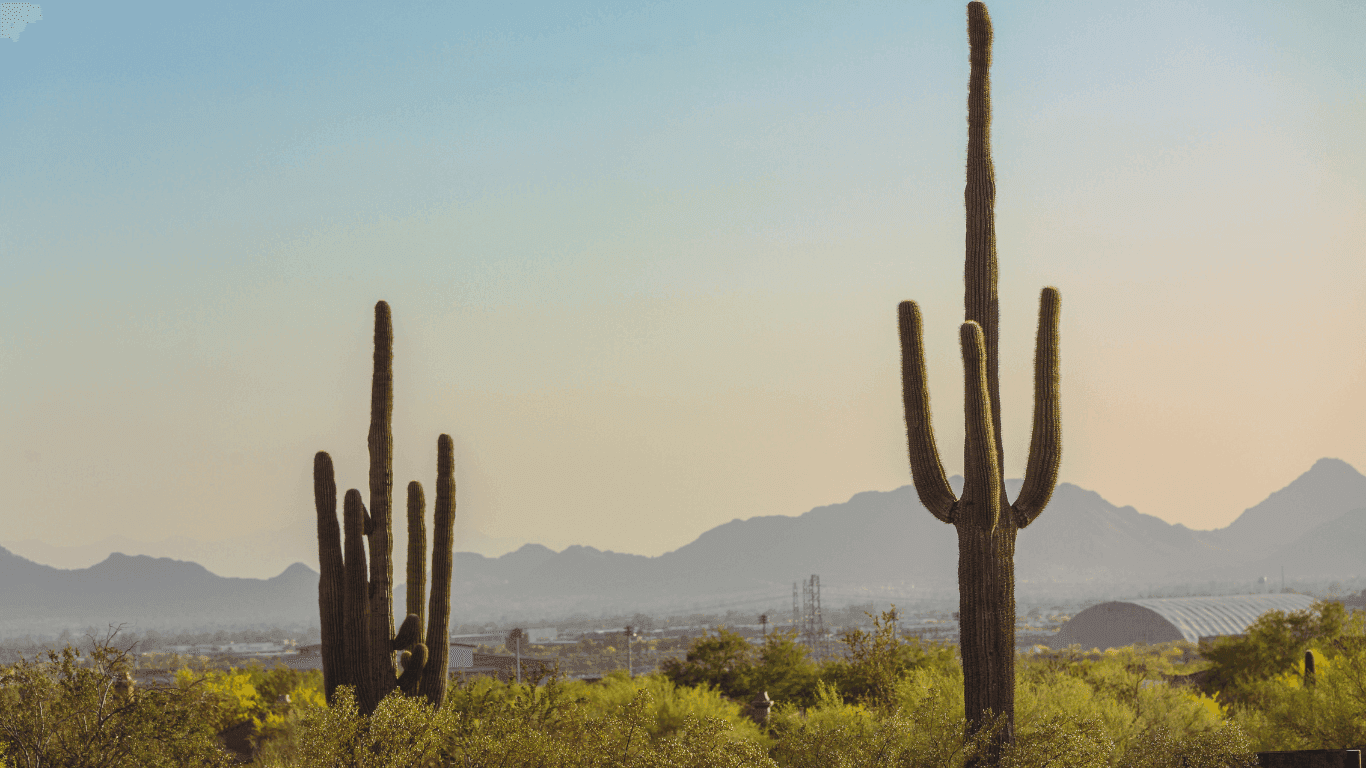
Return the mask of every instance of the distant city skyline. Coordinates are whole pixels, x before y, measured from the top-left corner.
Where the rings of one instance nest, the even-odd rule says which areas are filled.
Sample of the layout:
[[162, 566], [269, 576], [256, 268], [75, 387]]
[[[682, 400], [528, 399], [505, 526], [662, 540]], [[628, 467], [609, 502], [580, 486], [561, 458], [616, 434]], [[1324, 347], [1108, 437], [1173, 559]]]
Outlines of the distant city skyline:
[[[366, 487], [371, 334], [375, 301], [392, 305], [395, 335], [395, 553], [406, 543], [403, 487], [416, 478], [433, 498], [437, 435], [451, 433], [456, 445], [457, 544], [482, 537], [658, 556], [731, 519], [790, 514], [909, 484], [895, 307], [910, 298], [923, 307], [934, 426], [947, 473], [962, 472], [962, 376], [956, 329], [962, 318], [963, 195], [968, 57], [964, 4], [691, 3], [458, 6], [258, 3], [174, 6], [78, 2], [42, 8], [42, 20], [0, 46], [8, 83], [0, 130], [0, 485], [8, 490], [5, 540], [83, 545], [117, 535], [150, 542], [177, 535], [207, 541], [311, 524], [313, 453], [331, 452], [340, 490]], [[1001, 311], [1001, 384], [1006, 476], [1022, 475], [1032, 412], [1031, 362], [1039, 290], [1060, 289], [1064, 481], [1190, 529], [1220, 528], [1327, 456], [1366, 470], [1366, 354], [1354, 331], [1366, 324], [1366, 55], [1356, 41], [1366, 8], [1329, 0], [1129, 4], [988, 2], [995, 29], [992, 81]]]

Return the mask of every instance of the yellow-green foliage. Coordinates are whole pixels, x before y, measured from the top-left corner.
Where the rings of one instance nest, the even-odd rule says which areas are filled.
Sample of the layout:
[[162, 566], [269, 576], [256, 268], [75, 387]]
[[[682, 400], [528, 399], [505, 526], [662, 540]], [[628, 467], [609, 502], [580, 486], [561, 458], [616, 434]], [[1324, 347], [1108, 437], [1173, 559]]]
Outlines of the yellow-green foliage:
[[[427, 702], [390, 694], [369, 719], [358, 714], [351, 688], [339, 687], [336, 707], [315, 713], [302, 724], [300, 757], [291, 764], [304, 768], [369, 768], [455, 764], [474, 768], [478, 766], [571, 765], [593, 768], [600, 766], [730, 768], [774, 766], [759, 744], [736, 735], [728, 721], [690, 716], [672, 730], [660, 728], [660, 711], [649, 688], [666, 691], [662, 685], [631, 686], [628, 679], [624, 685], [605, 685], [605, 696], [569, 698], [569, 691], [557, 681], [535, 690], [512, 690], [519, 687], [483, 681], [454, 689], [443, 707], [434, 710]], [[632, 697], [622, 706], [612, 702], [629, 688]]]
[[370, 717], [359, 715], [353, 686], [340, 686], [337, 690], [335, 707], [315, 710], [303, 720], [299, 728], [299, 749], [296, 758], [288, 764], [304, 768], [395, 768], [424, 765], [434, 755], [444, 738], [452, 731], [457, 718], [449, 709], [435, 710], [425, 698], [405, 697], [396, 689], [383, 699]]
[[454, 709], [476, 718], [487, 716], [491, 712], [503, 712], [544, 724], [554, 723], [571, 706], [588, 718], [601, 719], [620, 712], [635, 700], [640, 690], [648, 691], [649, 699], [643, 706], [643, 728], [651, 738], [671, 737], [681, 731], [689, 718], [700, 720], [715, 719], [727, 723], [734, 737], [762, 742], [764, 738], [756, 724], [741, 715], [741, 704], [728, 699], [707, 684], [695, 687], [679, 686], [659, 673], [631, 678], [619, 670], [594, 683], [579, 680], [555, 681], [547, 685], [535, 687], [481, 678], [449, 691], [448, 696]]
[[[1271, 654], [1239, 645], [1268, 644], [1266, 638], [1286, 637], [1285, 626], [1318, 626], [1311, 637], [1293, 637], [1282, 657], [1296, 656], [1294, 661], [1277, 665], [1275, 674], [1225, 676], [1236, 680], [1237, 703], [1233, 708], [1236, 718], [1253, 737], [1257, 750], [1292, 749], [1359, 748], [1366, 744], [1366, 615], [1338, 616], [1341, 606], [1317, 605], [1308, 612], [1264, 616], [1244, 639], [1222, 643], [1223, 658], [1244, 659], [1251, 656]], [[1314, 652], [1315, 668], [1312, 685], [1305, 677], [1303, 650]]]
[[[176, 674], [176, 686], [182, 689], [197, 688], [215, 704], [206, 720], [216, 733], [248, 721], [253, 725], [255, 742], [264, 757], [282, 760], [295, 754], [290, 745], [297, 740], [294, 735], [302, 719], [311, 711], [325, 706], [321, 672], [292, 670], [278, 664], [273, 669], [265, 670], [259, 662], [253, 662], [248, 668], [220, 670], [182, 668]], [[281, 696], [288, 696], [288, 702], [281, 701]]]
[[[923, 643], [916, 639], [906, 640], [895, 635], [894, 607], [878, 616], [868, 614], [873, 620], [873, 629], [869, 631], [857, 629], [846, 632], [840, 638], [846, 649], [845, 658], [832, 660], [823, 665], [817, 673], [820, 679], [836, 686], [847, 703], [865, 703], [874, 707], [887, 708], [895, 699], [899, 682], [927, 670], [933, 671], [930, 676], [916, 678], [926, 680], [946, 675], [955, 676], [957, 686], [962, 687], [961, 669], [954, 647], [935, 643]], [[957, 700], [962, 703], [961, 690]]]
[[1319, 602], [1305, 610], [1292, 612], [1270, 611], [1253, 623], [1242, 636], [1220, 639], [1201, 651], [1211, 664], [1203, 685], [1207, 691], [1221, 691], [1224, 702], [1240, 706], [1260, 706], [1259, 696], [1265, 682], [1303, 667], [1303, 653], [1314, 646], [1329, 650], [1337, 639], [1353, 632], [1349, 627], [1345, 609], [1341, 603]]
[[17, 766], [62, 766], [70, 768], [136, 766], [176, 768], [187, 765], [227, 766], [230, 761], [207, 722], [213, 717], [214, 702], [197, 687], [176, 688], [140, 687], [125, 697], [115, 689], [115, 680], [133, 668], [129, 650], [110, 646], [115, 631], [94, 647], [88, 656], [67, 645], [61, 652], [47, 651], [46, 660], [22, 661], [0, 671], [0, 737], [7, 762]]
[[903, 680], [892, 695], [896, 702], [889, 709], [862, 703], [850, 703], [834, 684], [819, 682], [815, 704], [802, 712], [790, 706], [780, 707], [772, 719], [777, 744], [771, 753], [783, 768], [816, 768], [826, 766], [838, 768], [873, 765], [908, 766], [962, 766], [966, 760], [981, 753], [990, 732], [965, 743], [961, 680], [937, 670], [923, 669], [912, 673], [913, 680]]
[[1227, 722], [1227, 714], [1216, 699], [1187, 686], [1172, 684], [1168, 679], [1186, 670], [1177, 661], [1191, 655], [1186, 643], [1112, 649], [1105, 652], [1045, 651], [1021, 658], [1016, 679], [1017, 729], [1022, 748], [1032, 740], [1089, 734], [1109, 746], [1108, 763], [1125, 766], [1161, 745], [1163, 750], [1202, 755], [1214, 744], [1246, 745], [1240, 728]]

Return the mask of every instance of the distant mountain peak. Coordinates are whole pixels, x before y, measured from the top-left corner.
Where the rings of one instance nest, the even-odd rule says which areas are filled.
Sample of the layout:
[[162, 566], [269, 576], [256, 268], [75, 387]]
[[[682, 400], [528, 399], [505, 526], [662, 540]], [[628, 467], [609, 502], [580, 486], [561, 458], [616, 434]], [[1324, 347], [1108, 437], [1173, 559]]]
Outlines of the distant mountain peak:
[[304, 577], [317, 578], [319, 574], [307, 565], [301, 562], [294, 562], [280, 574], [275, 578], [295, 578]]
[[1324, 457], [1315, 462], [1313, 466], [1286, 486], [1272, 493], [1261, 502], [1245, 510], [1226, 527], [1210, 532], [1223, 546], [1266, 552], [1288, 545], [1310, 530], [1339, 517], [1347, 511], [1366, 504], [1366, 477], [1345, 461]]

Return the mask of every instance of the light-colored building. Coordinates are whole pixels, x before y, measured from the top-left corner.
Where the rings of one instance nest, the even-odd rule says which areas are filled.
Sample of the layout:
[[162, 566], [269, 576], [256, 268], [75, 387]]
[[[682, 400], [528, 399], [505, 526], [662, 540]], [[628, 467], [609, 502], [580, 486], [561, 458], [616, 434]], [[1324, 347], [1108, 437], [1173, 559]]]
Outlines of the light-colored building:
[[473, 668], [474, 664], [474, 652], [478, 646], [458, 643], [451, 643], [448, 655], [448, 668], [457, 669]]
[[1203, 638], [1243, 634], [1249, 626], [1265, 613], [1274, 610], [1290, 612], [1308, 609], [1316, 601], [1312, 596], [1296, 594], [1257, 594], [1229, 596], [1157, 598], [1107, 602], [1083, 610], [1066, 622], [1049, 643], [1052, 648], [1063, 648], [1075, 644], [1086, 650], [1122, 647], [1138, 643], [1152, 644], [1183, 640], [1197, 643]]
[[557, 641], [557, 629], [554, 627], [541, 627], [537, 628], [529, 628], [525, 630], [526, 638], [526, 642], [534, 644], [540, 644]]
[[[309, 646], [301, 647], [298, 653], [284, 656], [280, 659], [289, 668], [301, 670], [322, 669], [321, 644], [316, 644]], [[474, 666], [474, 653], [476, 646], [451, 642], [448, 654], [448, 669], [467, 669]]]

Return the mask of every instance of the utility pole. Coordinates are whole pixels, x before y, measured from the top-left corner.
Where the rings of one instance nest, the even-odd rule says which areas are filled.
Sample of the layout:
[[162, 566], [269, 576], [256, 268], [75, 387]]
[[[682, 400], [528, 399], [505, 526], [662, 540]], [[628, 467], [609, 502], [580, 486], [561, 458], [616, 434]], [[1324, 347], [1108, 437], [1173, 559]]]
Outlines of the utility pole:
[[520, 643], [522, 635], [522, 631], [519, 627], [516, 631], [517, 632], [516, 643], [516, 658], [517, 680], [519, 686], [522, 682], [522, 669], [520, 661]]
[[628, 677], [633, 677], [633, 668], [631, 650], [632, 627], [628, 624], [625, 628], [626, 642], [628, 653]]

